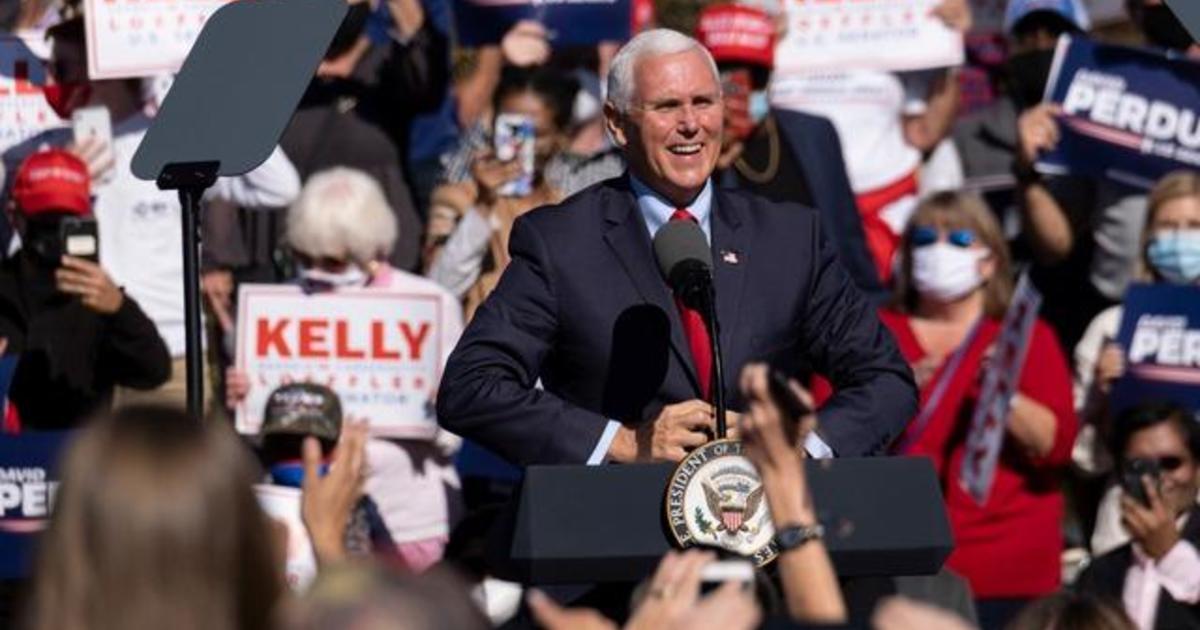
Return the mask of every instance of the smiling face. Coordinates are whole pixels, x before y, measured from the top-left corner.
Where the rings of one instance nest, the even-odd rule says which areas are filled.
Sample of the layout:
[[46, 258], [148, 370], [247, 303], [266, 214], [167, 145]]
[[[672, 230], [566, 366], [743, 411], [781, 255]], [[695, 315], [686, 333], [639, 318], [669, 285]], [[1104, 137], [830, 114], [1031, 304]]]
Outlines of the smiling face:
[[633, 73], [634, 87], [628, 111], [620, 112], [610, 103], [605, 110], [609, 129], [618, 145], [623, 147], [632, 174], [654, 190], [681, 207], [689, 204], [702, 189], [715, 167], [720, 151], [723, 122], [723, 108], [719, 83], [702, 50], [694, 49], [683, 52], [644, 57], [636, 62]]

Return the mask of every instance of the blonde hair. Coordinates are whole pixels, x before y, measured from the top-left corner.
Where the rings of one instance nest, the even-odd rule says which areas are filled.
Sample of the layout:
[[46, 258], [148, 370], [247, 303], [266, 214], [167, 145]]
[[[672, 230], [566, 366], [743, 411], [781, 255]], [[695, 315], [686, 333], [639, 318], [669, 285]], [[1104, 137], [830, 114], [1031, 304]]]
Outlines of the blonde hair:
[[934, 224], [939, 218], [952, 229], [961, 228], [971, 229], [989, 251], [994, 262], [994, 273], [984, 286], [984, 313], [991, 317], [1002, 317], [1009, 304], [1013, 291], [1013, 284], [1010, 254], [1000, 226], [986, 205], [977, 195], [955, 191], [936, 193], [922, 201], [911, 218], [903, 234], [900, 246], [900, 268], [896, 276], [892, 306], [901, 312], [910, 313], [915, 311], [919, 297], [912, 279], [912, 236], [915, 226]]
[[305, 184], [298, 198], [288, 210], [286, 221], [286, 240], [293, 249], [315, 258], [349, 259], [361, 265], [388, 256], [397, 238], [397, 220], [380, 186], [372, 177], [358, 170], [342, 167], [335, 167], [312, 175]]
[[257, 471], [249, 452], [226, 425], [204, 424], [173, 408], [129, 407], [89, 424], [73, 441], [62, 463], [62, 483], [57, 493], [51, 522], [41, 541], [25, 627], [34, 630], [269, 630], [284, 589], [281, 549], [277, 556], [276, 537], [252, 490]]
[[1190, 197], [1200, 199], [1200, 174], [1189, 170], [1178, 170], [1168, 174], [1158, 181], [1148, 194], [1147, 203], [1148, 209], [1140, 240], [1138, 267], [1135, 271], [1135, 279], [1145, 281], [1161, 280], [1148, 260], [1147, 251], [1152, 235], [1151, 228], [1155, 221], [1158, 211], [1169, 202]]

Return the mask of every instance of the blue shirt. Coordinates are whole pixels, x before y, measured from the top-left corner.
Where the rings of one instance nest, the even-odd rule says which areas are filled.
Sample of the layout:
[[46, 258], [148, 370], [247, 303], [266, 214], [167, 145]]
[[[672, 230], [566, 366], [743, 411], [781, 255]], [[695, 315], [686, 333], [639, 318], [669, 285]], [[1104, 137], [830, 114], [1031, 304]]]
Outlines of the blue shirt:
[[[629, 178], [640, 211], [648, 229], [652, 240], [658, 230], [668, 222], [676, 210], [676, 206], [651, 189], [630, 173]], [[701, 191], [686, 209], [695, 219], [711, 245], [711, 219], [713, 188], [710, 178]]]

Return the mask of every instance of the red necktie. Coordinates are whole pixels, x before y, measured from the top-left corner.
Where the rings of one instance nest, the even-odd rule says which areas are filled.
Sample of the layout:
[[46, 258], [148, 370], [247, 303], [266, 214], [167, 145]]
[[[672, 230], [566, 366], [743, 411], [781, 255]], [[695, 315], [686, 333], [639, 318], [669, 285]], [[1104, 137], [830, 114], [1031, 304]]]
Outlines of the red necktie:
[[[704, 319], [698, 310], [685, 305], [677, 296], [675, 299], [685, 334], [687, 338], [703, 397], [706, 401], [710, 398], [711, 377], [713, 357], [708, 330]], [[677, 209], [671, 217], [671, 221], [683, 220], [696, 222], [695, 218], [685, 209]]]

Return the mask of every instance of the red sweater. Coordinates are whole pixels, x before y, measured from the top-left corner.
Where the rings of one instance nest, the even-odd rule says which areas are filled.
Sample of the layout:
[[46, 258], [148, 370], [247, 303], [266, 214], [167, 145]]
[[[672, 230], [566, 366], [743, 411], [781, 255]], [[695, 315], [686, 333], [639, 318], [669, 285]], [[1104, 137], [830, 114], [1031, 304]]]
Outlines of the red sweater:
[[[987, 320], [958, 368], [958, 372], [920, 436], [905, 449], [905, 453], [931, 456], [941, 481], [956, 545], [947, 565], [968, 579], [977, 598], [1037, 597], [1056, 591], [1060, 585], [1062, 544], [1061, 527], [1064, 505], [1058, 472], [1068, 461], [1079, 424], [1073, 408], [1070, 371], [1054, 332], [1042, 321], [1036, 321], [1018, 389], [1023, 395], [1050, 408], [1057, 420], [1053, 447], [1047, 457], [1031, 458], [1008, 438], [1000, 455], [991, 491], [983, 507], [976, 504], [959, 483], [966, 438], [979, 390], [979, 371], [983, 354], [999, 334], [1000, 322]], [[880, 319], [891, 330], [905, 359], [912, 365], [925, 356], [904, 314], [883, 311]], [[940, 375], [940, 369], [921, 390], [922, 409]]]

